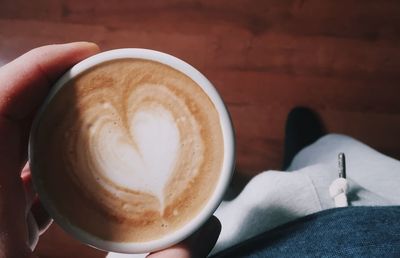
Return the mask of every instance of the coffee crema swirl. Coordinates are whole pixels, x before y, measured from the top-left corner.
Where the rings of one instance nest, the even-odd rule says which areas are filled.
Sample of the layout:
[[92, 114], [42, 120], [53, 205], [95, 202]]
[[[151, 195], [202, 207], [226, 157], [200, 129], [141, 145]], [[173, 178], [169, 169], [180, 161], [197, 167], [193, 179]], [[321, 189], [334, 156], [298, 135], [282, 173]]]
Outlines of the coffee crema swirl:
[[159, 238], [181, 227], [197, 214], [212, 195], [220, 174], [223, 158], [223, 141], [218, 112], [206, 93], [189, 77], [170, 67], [157, 62], [139, 59], [121, 59], [97, 65], [69, 82], [57, 93], [43, 113], [36, 131], [33, 158], [36, 173], [40, 173], [40, 183], [47, 193], [51, 194], [52, 206], [72, 224], [101, 239], [124, 242], [136, 242], [147, 241]]

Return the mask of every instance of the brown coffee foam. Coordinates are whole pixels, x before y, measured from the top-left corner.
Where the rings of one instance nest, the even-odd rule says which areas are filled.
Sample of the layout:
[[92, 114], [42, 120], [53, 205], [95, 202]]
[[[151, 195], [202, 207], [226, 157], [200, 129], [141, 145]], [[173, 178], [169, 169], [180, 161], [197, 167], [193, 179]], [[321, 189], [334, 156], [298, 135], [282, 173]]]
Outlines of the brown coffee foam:
[[[169, 67], [155, 62], [136, 59], [125, 59], [101, 64], [81, 75], [64, 87], [53, 99], [44, 113], [35, 137], [34, 164], [35, 173], [41, 178], [42, 187], [50, 195], [57, 211], [75, 225], [94, 235], [106, 240], [129, 242], [147, 241], [161, 237], [181, 227], [199, 212], [210, 197], [218, 180], [223, 160], [223, 142], [218, 113], [208, 97], [197, 84], [188, 77]], [[84, 150], [90, 148], [88, 140], [90, 131], [87, 127], [96, 122], [96, 116], [104, 115], [104, 110], [100, 108], [96, 114], [96, 109], [105, 103], [110, 103], [119, 115], [116, 124], [128, 132], [130, 115], [145, 105], [160, 105], [169, 110], [176, 120], [185, 116], [185, 121], [177, 122], [180, 135], [192, 132], [192, 123], [199, 128], [202, 150], [196, 164], [197, 174], [185, 181], [187, 169], [193, 166], [192, 160], [196, 157], [192, 153], [193, 146], [189, 144], [180, 151], [179, 160], [188, 161], [176, 164], [174, 173], [163, 192], [168, 196], [163, 214], [161, 213], [159, 200], [152, 195], [117, 186], [108, 179], [108, 183], [117, 189], [121, 196], [117, 197], [99, 185], [96, 180], [96, 163], [91, 161], [89, 157], [85, 156]], [[166, 92], [159, 95], [152, 94], [132, 95], [141, 86], [144, 93], [152, 87], [156, 87], [149, 92]], [[80, 160], [81, 164], [75, 164]]]

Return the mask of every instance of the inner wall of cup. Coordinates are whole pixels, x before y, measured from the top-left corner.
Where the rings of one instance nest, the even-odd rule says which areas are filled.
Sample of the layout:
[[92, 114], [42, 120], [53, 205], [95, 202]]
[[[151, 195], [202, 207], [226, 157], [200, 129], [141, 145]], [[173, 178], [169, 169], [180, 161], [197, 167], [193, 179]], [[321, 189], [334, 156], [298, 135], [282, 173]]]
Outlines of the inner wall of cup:
[[[220, 121], [223, 135], [224, 145], [224, 158], [220, 178], [212, 196], [208, 201], [206, 205], [201, 212], [188, 223], [180, 229], [163, 238], [143, 243], [119, 243], [101, 240], [69, 224], [56, 210], [52, 209], [50, 197], [40, 189], [36, 189], [41, 197], [43, 204], [53, 218], [69, 233], [81, 241], [96, 247], [107, 251], [124, 252], [146, 252], [153, 251], [165, 248], [178, 242], [187, 237], [201, 226], [212, 214], [218, 206], [228, 185], [233, 171], [234, 155], [234, 137], [232, 124], [227, 110], [223, 102], [215, 88], [202, 74], [193, 67], [181, 60], [177, 58], [167, 54], [152, 50], [144, 49], [118, 49], [101, 53], [84, 60], [73, 67], [56, 83], [39, 111], [32, 128], [29, 147], [30, 157], [32, 157], [34, 146], [34, 140], [32, 136], [37, 127], [41, 115], [50, 101], [67, 82], [93, 66], [109, 61], [113, 60], [129, 58], [137, 58], [150, 60], [159, 62], [169, 66], [185, 74], [197, 83], [210, 98], [215, 106], [220, 117]], [[36, 180], [34, 170], [32, 175], [34, 186]], [[32, 164], [32, 168], [34, 168], [34, 160], [31, 160]]]

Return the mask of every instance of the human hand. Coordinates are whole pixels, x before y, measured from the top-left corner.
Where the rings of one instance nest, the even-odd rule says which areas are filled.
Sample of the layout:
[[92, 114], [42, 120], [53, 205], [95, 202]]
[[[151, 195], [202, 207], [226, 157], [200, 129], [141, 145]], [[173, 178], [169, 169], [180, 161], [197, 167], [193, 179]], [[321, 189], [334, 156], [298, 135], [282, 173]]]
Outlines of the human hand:
[[[63, 73], [76, 63], [98, 52], [98, 46], [92, 43], [81, 42], [61, 45], [53, 45], [37, 48], [27, 53], [8, 64], [0, 68], [0, 258], [7, 257], [34, 257], [32, 250], [36, 244], [39, 236], [50, 224], [50, 220], [42, 208], [31, 186], [29, 166], [25, 165], [27, 160], [29, 131], [36, 111], [48, 93], [50, 88]], [[212, 217], [205, 226], [188, 239], [173, 247], [149, 255], [150, 258], [165, 257], [205, 257], [214, 245], [220, 232], [220, 224], [216, 218]]]
[[35, 112], [43, 101], [54, 82], [69, 68], [81, 60], [100, 51], [96, 44], [80, 42], [62, 45], [54, 45], [37, 48], [27, 53], [6, 65], [0, 68], [0, 257], [33, 257], [31, 250], [35, 245], [39, 235], [49, 224], [50, 220], [43, 211], [31, 186], [29, 165], [24, 167], [27, 160], [29, 132]]

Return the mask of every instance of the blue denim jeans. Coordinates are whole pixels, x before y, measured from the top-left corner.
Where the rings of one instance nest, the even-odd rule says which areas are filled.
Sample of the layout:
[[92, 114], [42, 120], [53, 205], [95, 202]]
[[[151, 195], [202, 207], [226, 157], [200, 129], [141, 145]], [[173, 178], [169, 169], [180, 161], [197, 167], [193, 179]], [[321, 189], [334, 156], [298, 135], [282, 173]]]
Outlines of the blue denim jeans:
[[306, 216], [276, 228], [230, 248], [212, 257], [215, 257], [333, 257], [400, 257], [400, 206], [386, 206], [384, 207], [351, 207], [330, 209]]

